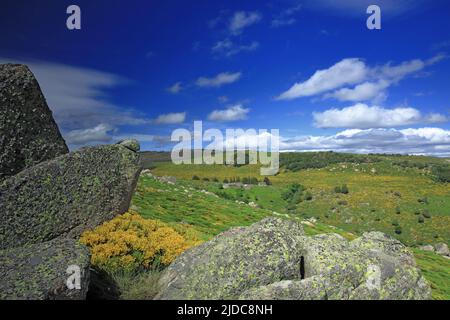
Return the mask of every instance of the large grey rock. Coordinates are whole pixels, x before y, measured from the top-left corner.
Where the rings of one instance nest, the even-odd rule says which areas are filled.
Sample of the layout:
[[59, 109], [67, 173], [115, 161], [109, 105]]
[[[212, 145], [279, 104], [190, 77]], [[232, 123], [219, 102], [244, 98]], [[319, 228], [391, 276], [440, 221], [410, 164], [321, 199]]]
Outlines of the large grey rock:
[[128, 210], [133, 192], [141, 169], [138, 154], [120, 145], [108, 145], [98, 147], [86, 148], [59, 157], [24, 170], [0, 183], [0, 249], [19, 246], [47, 241], [59, 237], [78, 237], [84, 230], [92, 228]]
[[431, 245], [424, 245], [417, 247], [421, 250], [425, 251], [434, 252], [435, 250], [435, 248]]
[[52, 159], [69, 151], [60, 133], [38, 84], [30, 70], [25, 65], [2, 64], [0, 68], [0, 180], [13, 175], [24, 169], [46, 160]]
[[437, 243], [436, 245], [435, 243], [435, 247], [436, 253], [437, 253], [444, 256], [450, 256], [450, 252], [448, 247], [447, 244], [443, 243]]
[[[0, 251], [0, 272], [1, 276], [0, 287], [0, 300], [9, 299], [22, 299], [33, 300], [56, 299], [85, 299], [89, 284], [89, 261], [90, 259], [89, 250], [84, 246], [71, 239], [62, 239], [42, 243], [7, 249]], [[70, 290], [67, 285], [67, 281], [71, 275], [76, 275], [79, 270], [80, 288], [74, 286]], [[69, 283], [76, 284], [74, 280]], [[68, 270], [69, 267], [74, 268]]]
[[136, 152], [140, 151], [140, 143], [135, 139], [126, 139], [118, 142], [117, 144], [119, 144], [131, 150], [132, 151]]
[[247, 228], [233, 229], [200, 246], [188, 250], [175, 260], [164, 273], [159, 284], [161, 289], [156, 299], [341, 299], [430, 299], [430, 288], [416, 267], [413, 256], [403, 244], [393, 238], [378, 232], [366, 233], [351, 242], [336, 234], [326, 234], [309, 237], [304, 235], [302, 228], [298, 223], [282, 219], [268, 218]]
[[247, 228], [235, 228], [221, 234], [213, 239], [182, 254], [166, 270], [159, 283], [163, 288], [156, 299], [215, 299], [236, 298], [246, 289], [279, 281], [283, 279], [292, 279], [298, 277], [300, 262], [300, 248], [296, 245], [298, 238], [304, 234], [300, 225], [295, 222], [279, 219], [269, 218]]

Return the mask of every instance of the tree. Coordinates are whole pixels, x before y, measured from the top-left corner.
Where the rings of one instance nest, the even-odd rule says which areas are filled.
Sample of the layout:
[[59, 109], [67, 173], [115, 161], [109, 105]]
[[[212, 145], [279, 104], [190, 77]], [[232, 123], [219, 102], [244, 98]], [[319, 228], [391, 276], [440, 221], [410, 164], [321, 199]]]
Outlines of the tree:
[[350, 193], [349, 192], [348, 188], [346, 184], [345, 184], [343, 185], [342, 185], [341, 189], [341, 193], [346, 194]]
[[200, 180], [200, 178], [196, 175], [195, 174], [192, 178], [192, 180]]

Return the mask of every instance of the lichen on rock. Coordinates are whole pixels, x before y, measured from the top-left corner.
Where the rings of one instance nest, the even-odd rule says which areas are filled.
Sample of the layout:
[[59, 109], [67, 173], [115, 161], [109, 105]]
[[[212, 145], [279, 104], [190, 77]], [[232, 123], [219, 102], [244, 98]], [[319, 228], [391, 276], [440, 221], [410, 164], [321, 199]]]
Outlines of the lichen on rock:
[[139, 161], [139, 155], [120, 145], [107, 145], [96, 147], [84, 148], [42, 163], [24, 170], [0, 183], [0, 217], [2, 221], [0, 225], [0, 248], [5, 248], [48, 241], [60, 237], [78, 238], [84, 230], [90, 229], [128, 210], [131, 199], [141, 168]]
[[27, 66], [11, 64], [0, 64], [0, 180], [13, 175], [24, 169], [46, 160], [52, 159], [58, 156], [69, 152], [65, 142], [61, 135], [50, 110], [35, 78]]
[[161, 290], [156, 299], [165, 299], [309, 299], [430, 299], [430, 288], [416, 267], [413, 257], [404, 245], [393, 238], [378, 232], [366, 233], [351, 242], [336, 234], [325, 234], [309, 237], [304, 235], [301, 225], [295, 221], [271, 217], [246, 228], [237, 228], [221, 234], [212, 240], [185, 252], [170, 265], [160, 280]]
[[[15, 248], [6, 249], [0, 251], [0, 273], [2, 276], [0, 283], [0, 300], [6, 299], [35, 300], [83, 299], [85, 300], [89, 285], [89, 261], [90, 259], [89, 250], [84, 246], [71, 239], [57, 239], [52, 241]], [[69, 267], [76, 267], [80, 271], [79, 288], [74, 287], [70, 289], [67, 285], [67, 281], [71, 275]]]

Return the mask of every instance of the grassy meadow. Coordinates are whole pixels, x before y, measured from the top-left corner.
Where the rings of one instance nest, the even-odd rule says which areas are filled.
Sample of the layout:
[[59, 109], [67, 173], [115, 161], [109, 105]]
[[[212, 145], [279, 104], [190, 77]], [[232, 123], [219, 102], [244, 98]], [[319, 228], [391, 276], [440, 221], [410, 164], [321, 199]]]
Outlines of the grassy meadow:
[[[175, 184], [166, 183], [145, 175], [141, 176], [133, 201], [133, 209], [146, 218], [162, 220], [175, 228], [179, 225], [188, 226], [199, 239], [206, 240], [234, 226], [246, 226], [272, 214], [305, 221], [304, 227], [307, 234], [335, 232], [351, 239], [366, 231], [382, 231], [395, 237], [412, 248], [418, 264], [433, 287], [433, 297], [437, 299], [450, 299], [450, 260], [433, 253], [422, 251], [416, 248], [421, 245], [442, 242], [450, 244], [450, 188], [448, 183], [439, 182], [433, 175], [434, 166], [448, 166], [448, 159], [419, 157], [379, 156], [366, 156], [361, 161], [353, 159], [347, 162], [330, 161], [311, 167], [291, 170], [284, 165], [277, 176], [269, 177], [271, 185], [265, 186], [254, 185], [247, 188], [236, 187], [224, 188], [222, 182], [254, 177], [262, 181], [258, 165], [247, 165], [238, 167], [221, 165], [177, 165], [167, 162], [158, 162], [151, 166], [154, 176], [170, 176], [178, 178]], [[339, 192], [344, 184], [347, 192]], [[377, 157], [373, 162], [370, 157]]]

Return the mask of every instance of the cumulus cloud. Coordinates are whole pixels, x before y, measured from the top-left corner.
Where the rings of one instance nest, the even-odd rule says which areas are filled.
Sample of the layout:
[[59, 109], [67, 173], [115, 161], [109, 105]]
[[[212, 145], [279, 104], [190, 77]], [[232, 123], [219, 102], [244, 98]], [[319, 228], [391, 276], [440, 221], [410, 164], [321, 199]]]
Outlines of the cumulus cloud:
[[202, 87], [221, 87], [221, 86], [226, 84], [230, 84], [237, 81], [241, 78], [241, 72], [232, 73], [226, 72], [225, 72], [217, 74], [215, 77], [210, 78], [206, 77], [201, 77], [197, 79], [196, 84], [197, 86]]
[[[308, 135], [293, 137], [289, 137], [281, 136], [279, 142], [280, 152], [286, 152], [329, 151], [355, 153], [365, 154], [369, 153], [406, 154], [426, 155], [447, 157], [450, 156], [450, 131], [439, 128], [426, 127], [416, 129], [410, 128], [401, 130], [381, 128], [375, 129], [348, 129], [337, 133], [333, 135]], [[255, 149], [259, 139], [272, 140], [276, 138], [269, 132], [252, 134], [245, 132], [246, 133], [238, 138], [242, 146], [246, 146], [250, 149]], [[224, 140], [225, 145], [228, 145], [228, 140]], [[230, 145], [236, 141], [230, 141]]]
[[262, 15], [258, 12], [257, 12], [236, 11], [234, 14], [231, 18], [229, 24], [229, 29], [230, 33], [234, 35], [238, 35], [241, 34], [244, 29], [252, 25], [257, 23], [262, 19]]
[[219, 121], [223, 122], [228, 121], [233, 121], [242, 120], [246, 119], [247, 115], [250, 111], [250, 109], [249, 108], [245, 108], [241, 105], [239, 104], [237, 105], [231, 106], [224, 110], [215, 110], [209, 114], [208, 119], [212, 121]]
[[228, 57], [235, 55], [242, 52], [249, 52], [257, 50], [259, 48], [259, 44], [256, 40], [248, 44], [236, 44], [229, 39], [227, 39], [220, 41], [216, 42], [214, 46], [211, 49], [212, 52], [216, 54], [222, 55]]
[[176, 83], [171, 86], [172, 87], [167, 88], [167, 91], [173, 94], [176, 94], [180, 92], [181, 90], [182, 92], [183, 87], [181, 82], [176, 82]]
[[157, 124], [179, 124], [184, 122], [186, 118], [186, 112], [182, 112], [178, 113], [174, 113], [162, 114], [157, 117], [153, 122]]
[[388, 109], [378, 106], [369, 106], [365, 104], [356, 104], [356, 105], [340, 109], [332, 109], [321, 112], [313, 112], [314, 126], [321, 128], [357, 128], [361, 129], [372, 128], [379, 128], [396, 127], [416, 124], [422, 122], [435, 123], [448, 121], [446, 116], [439, 114], [422, 115], [420, 111], [414, 108], [406, 107], [401, 107], [392, 109]]
[[355, 84], [363, 81], [366, 77], [368, 71], [364, 62], [359, 59], [351, 58], [349, 59], [345, 59], [326, 69], [316, 71], [309, 79], [303, 82], [294, 84], [291, 88], [280, 95], [277, 99], [282, 100], [289, 100], [301, 97], [312, 96], [350, 84]]
[[280, 148], [285, 151], [331, 151], [357, 153], [387, 153], [420, 154], [436, 156], [450, 156], [450, 131], [439, 128], [432, 128], [404, 129], [402, 130], [377, 128], [379, 129], [357, 129], [345, 130], [334, 135], [326, 136], [303, 136], [291, 138], [282, 138], [280, 144]]
[[324, 98], [333, 98], [342, 101], [351, 101], [355, 102], [366, 101], [382, 101], [387, 95], [386, 91], [391, 85], [396, 84], [409, 75], [416, 74], [429, 66], [439, 62], [447, 56], [443, 55], [438, 55], [425, 61], [418, 59], [403, 62], [397, 65], [390, 63], [385, 64], [381, 66], [369, 67], [365, 62], [360, 59], [345, 59], [326, 69], [316, 71], [310, 78], [303, 82], [296, 83], [289, 89], [278, 96], [277, 99], [282, 100], [290, 100], [302, 97], [307, 97], [322, 94]]
[[333, 98], [342, 101], [351, 101], [355, 102], [360, 101], [375, 100], [379, 102], [383, 101], [386, 97], [384, 90], [389, 86], [389, 82], [382, 80], [376, 82], [365, 82], [356, 86], [353, 88], [343, 88], [327, 94], [323, 98]]

